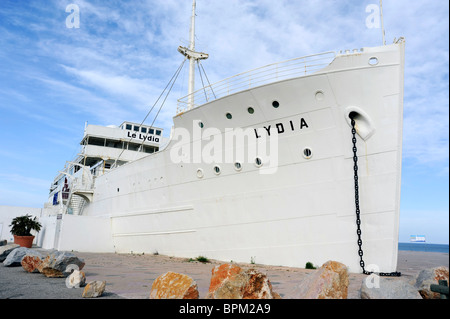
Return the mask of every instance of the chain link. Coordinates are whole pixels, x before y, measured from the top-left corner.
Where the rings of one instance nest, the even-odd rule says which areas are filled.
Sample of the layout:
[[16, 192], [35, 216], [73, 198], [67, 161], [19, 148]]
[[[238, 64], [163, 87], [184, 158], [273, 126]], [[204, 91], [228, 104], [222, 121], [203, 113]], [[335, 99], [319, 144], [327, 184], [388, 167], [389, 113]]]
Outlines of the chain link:
[[[360, 265], [364, 274], [369, 275], [373, 274], [375, 272], [370, 272], [365, 269], [365, 263], [363, 259], [363, 255], [362, 244], [363, 244], [361, 236], [362, 232], [361, 231], [361, 223], [359, 201], [359, 194], [358, 171], [358, 167], [357, 146], [356, 129], [355, 127], [356, 123], [353, 117], [351, 117], [352, 133], [353, 152], [354, 172], [355, 201], [356, 211], [356, 216], [357, 234], [358, 238], [357, 242], [358, 246], [358, 254], [360, 257]], [[400, 272], [382, 273], [375, 273], [380, 276], [390, 276], [397, 277], [402, 276]]]

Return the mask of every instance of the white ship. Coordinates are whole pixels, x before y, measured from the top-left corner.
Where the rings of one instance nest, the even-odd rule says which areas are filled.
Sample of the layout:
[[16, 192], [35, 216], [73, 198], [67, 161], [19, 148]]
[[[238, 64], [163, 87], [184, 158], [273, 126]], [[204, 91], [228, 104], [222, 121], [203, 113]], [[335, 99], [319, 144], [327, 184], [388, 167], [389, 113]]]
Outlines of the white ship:
[[[189, 95], [179, 101], [180, 108], [174, 118], [170, 140], [165, 143], [147, 138], [150, 128], [156, 133], [157, 128], [127, 123], [118, 128], [87, 126], [82, 155], [59, 176], [46, 207], [48, 221], [58, 214], [58, 220], [49, 226], [54, 230], [54, 239], [44, 241], [55, 249], [126, 253], [153, 253], [181, 257], [205, 256], [216, 260], [302, 267], [309, 261], [318, 266], [331, 259], [346, 264], [351, 272], [361, 272], [361, 260], [383, 272], [395, 271], [397, 263], [402, 147], [404, 53], [405, 41], [401, 38], [392, 44], [378, 47], [317, 54], [273, 64], [234, 76], [194, 92], [194, 66], [209, 55], [195, 51], [194, 35], [195, 0], [193, 7], [190, 48], [178, 48], [190, 64]], [[357, 155], [357, 174], [360, 223], [356, 221], [354, 153], [351, 117], [355, 120]]]
[[410, 242], [414, 242], [417, 243], [415, 242], [425, 243], [426, 241], [426, 236], [424, 235], [411, 235], [410, 238]]

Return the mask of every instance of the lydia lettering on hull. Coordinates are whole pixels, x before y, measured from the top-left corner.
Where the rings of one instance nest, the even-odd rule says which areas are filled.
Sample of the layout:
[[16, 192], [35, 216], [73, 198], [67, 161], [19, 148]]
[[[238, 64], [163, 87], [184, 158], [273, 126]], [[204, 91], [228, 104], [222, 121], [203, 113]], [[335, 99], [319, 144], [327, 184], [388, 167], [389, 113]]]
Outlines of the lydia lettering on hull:
[[257, 138], [261, 138], [261, 134], [268, 134], [269, 137], [272, 131], [273, 132], [277, 132], [278, 134], [282, 134], [286, 132], [287, 131], [291, 131], [302, 130], [308, 128], [309, 128], [309, 126], [304, 118], [301, 118], [300, 121], [289, 120], [287, 123], [278, 123], [273, 126], [271, 125], [265, 126], [262, 128], [254, 129], [255, 134]]
[[151, 142], [155, 142], [157, 143], [159, 142], [159, 138], [156, 137], [151, 135], [138, 134], [129, 132], [127, 132], [128, 137], [142, 140]]

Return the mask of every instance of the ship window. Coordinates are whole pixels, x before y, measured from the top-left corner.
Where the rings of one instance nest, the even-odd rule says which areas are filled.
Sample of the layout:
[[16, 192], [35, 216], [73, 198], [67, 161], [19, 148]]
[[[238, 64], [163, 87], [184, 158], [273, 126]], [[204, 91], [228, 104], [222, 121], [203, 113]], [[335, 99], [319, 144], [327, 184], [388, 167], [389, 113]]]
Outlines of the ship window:
[[214, 169], [215, 174], [218, 175], [221, 173], [221, 170], [219, 166], [215, 166]]
[[242, 164], [239, 162], [235, 162], [234, 167], [235, 165], [235, 169], [238, 171], [241, 171], [242, 169]]
[[274, 108], [278, 108], [280, 105], [278, 101], [273, 101], [272, 105]]
[[374, 66], [378, 64], [378, 59], [375, 57], [371, 57], [369, 60], [369, 65], [370, 65]]
[[139, 126], [134, 126], [134, 131], [139, 132]]
[[311, 149], [307, 148], [306, 147], [303, 151], [303, 155], [306, 159], [310, 159], [312, 157], [312, 153]]
[[204, 174], [203, 175], [203, 170], [202, 169], [198, 169], [197, 172], [197, 177], [199, 178], [203, 178]]
[[141, 127], [141, 132], [143, 133], [147, 133], [147, 128], [145, 127]]
[[257, 167], [261, 167], [262, 166], [262, 162], [261, 158], [257, 157], [255, 160], [255, 164]]
[[140, 144], [133, 143], [129, 143], [128, 146], [128, 150], [137, 151], [139, 150], [140, 146]]
[[199, 122], [198, 124], [200, 128], [203, 128], [204, 126], [203, 122]]
[[156, 135], [159, 136], [160, 136], [162, 132], [160, 130], [156, 130]]
[[149, 133], [153, 135], [154, 133], [154, 129], [149, 129]]
[[254, 114], [254, 108], [250, 107], [248, 109], [248, 113], [250, 114]]
[[105, 139], [93, 137], [90, 137], [88, 140], [88, 145], [103, 146], [105, 145]]
[[227, 113], [226, 115], [227, 119], [231, 120], [232, 118], [232, 114], [231, 113]]
[[126, 124], [126, 128], [127, 130], [131, 130], [132, 129], [132, 125], [128, 124]]

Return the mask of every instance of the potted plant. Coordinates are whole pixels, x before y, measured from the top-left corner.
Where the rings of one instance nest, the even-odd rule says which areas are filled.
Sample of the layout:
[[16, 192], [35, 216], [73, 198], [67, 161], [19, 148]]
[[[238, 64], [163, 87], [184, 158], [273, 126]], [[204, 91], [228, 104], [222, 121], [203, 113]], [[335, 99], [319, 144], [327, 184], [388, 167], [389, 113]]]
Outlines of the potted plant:
[[26, 216], [15, 217], [12, 221], [11, 225], [8, 226], [12, 227], [11, 232], [14, 237], [14, 242], [22, 247], [31, 248], [33, 241], [35, 237], [31, 233], [32, 230], [39, 232], [42, 226], [36, 219], [35, 216], [33, 220], [31, 215], [24, 215]]

